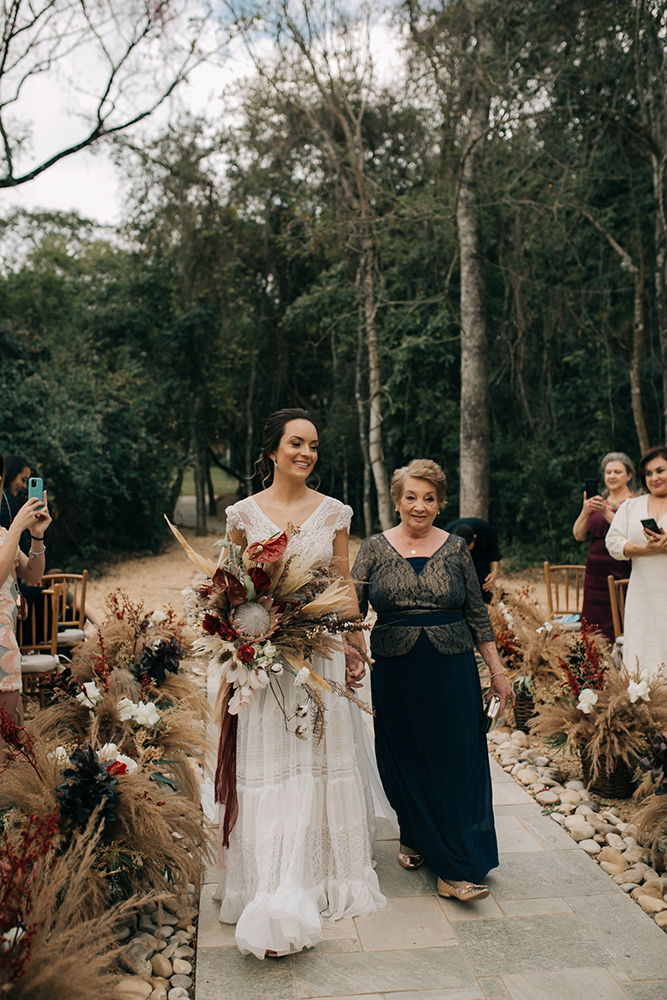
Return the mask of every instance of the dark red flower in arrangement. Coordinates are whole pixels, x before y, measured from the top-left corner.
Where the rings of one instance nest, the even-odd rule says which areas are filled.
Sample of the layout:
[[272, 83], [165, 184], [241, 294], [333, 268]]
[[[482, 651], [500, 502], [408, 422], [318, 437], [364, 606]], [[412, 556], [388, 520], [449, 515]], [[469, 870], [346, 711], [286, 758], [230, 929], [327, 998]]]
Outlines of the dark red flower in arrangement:
[[205, 584], [197, 587], [197, 592], [199, 596], [205, 599], [209, 599], [211, 592], [211, 586]]
[[247, 592], [244, 583], [222, 566], [216, 570], [212, 579], [211, 588], [211, 594], [226, 593], [227, 598], [231, 607], [247, 601]]
[[206, 612], [202, 623], [202, 627], [207, 634], [212, 635], [220, 634], [220, 629], [223, 624], [219, 617]]
[[249, 558], [257, 562], [264, 563], [274, 562], [281, 558], [287, 547], [289, 541], [287, 534], [283, 531], [261, 542], [254, 543], [247, 548], [246, 553]]
[[238, 637], [237, 634], [233, 628], [227, 624], [221, 622], [219, 630], [219, 634], [224, 640], [232, 642]]
[[600, 660], [600, 655], [592, 635], [595, 631], [595, 627], [582, 618], [581, 629], [568, 660], [561, 659], [560, 664], [566, 675], [566, 680], [562, 686], [562, 694], [570, 694], [577, 700], [582, 689], [601, 690], [604, 686], [606, 667]]
[[128, 767], [124, 762], [115, 761], [105, 767], [108, 773], [115, 777], [126, 774], [128, 770]]
[[271, 584], [271, 580], [268, 574], [264, 570], [259, 567], [254, 567], [248, 572], [256, 591], [258, 591], [269, 588]]
[[256, 654], [255, 648], [250, 643], [245, 643], [238, 647], [237, 654], [242, 663], [247, 664], [251, 663]]

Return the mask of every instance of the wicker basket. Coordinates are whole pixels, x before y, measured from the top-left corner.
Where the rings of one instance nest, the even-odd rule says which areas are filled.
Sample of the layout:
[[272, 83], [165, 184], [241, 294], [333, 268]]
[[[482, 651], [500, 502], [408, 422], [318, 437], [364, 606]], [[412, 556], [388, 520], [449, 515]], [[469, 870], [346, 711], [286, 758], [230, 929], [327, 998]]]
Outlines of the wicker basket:
[[601, 755], [597, 778], [592, 782], [592, 763], [588, 753], [584, 750], [581, 755], [581, 759], [583, 774], [583, 780], [588, 790], [604, 798], [630, 798], [634, 792], [633, 773], [622, 759], [617, 760], [611, 772], [608, 771], [606, 757]]
[[516, 698], [516, 702], [513, 710], [517, 728], [525, 733], [529, 732], [528, 722], [535, 714], [535, 706], [534, 697], [520, 694]]

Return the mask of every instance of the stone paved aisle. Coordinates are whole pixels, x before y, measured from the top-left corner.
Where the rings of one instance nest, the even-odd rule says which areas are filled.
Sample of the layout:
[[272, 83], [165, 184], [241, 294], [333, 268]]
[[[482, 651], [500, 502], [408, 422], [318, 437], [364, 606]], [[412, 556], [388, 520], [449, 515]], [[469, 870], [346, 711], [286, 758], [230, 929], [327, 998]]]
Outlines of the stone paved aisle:
[[311, 950], [293, 957], [261, 961], [240, 955], [234, 944], [234, 928], [220, 924], [211, 881], [202, 894], [198, 942], [196, 1000], [300, 1000], [330, 997], [353, 1000], [542, 1000], [667, 1000], [667, 937], [613, 881], [551, 820], [542, 816], [538, 805], [495, 762], [491, 761], [501, 864], [488, 878], [491, 896], [485, 900], [464, 904], [436, 897], [434, 876], [427, 870], [405, 871], [396, 862], [397, 843], [381, 831], [376, 853], [380, 886], [389, 901], [387, 907], [368, 917], [325, 924], [324, 940]]

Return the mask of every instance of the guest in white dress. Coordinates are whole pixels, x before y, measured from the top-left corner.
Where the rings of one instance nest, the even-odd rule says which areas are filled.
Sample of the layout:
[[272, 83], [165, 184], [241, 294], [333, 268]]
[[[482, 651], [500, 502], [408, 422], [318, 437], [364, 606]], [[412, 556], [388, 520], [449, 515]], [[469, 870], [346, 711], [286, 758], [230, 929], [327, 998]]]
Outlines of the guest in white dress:
[[[617, 512], [606, 537], [606, 546], [611, 556], [617, 560], [632, 559], [632, 571], [626, 597], [624, 627], [623, 660], [629, 672], [646, 671], [653, 676], [661, 669], [667, 674], [667, 447], [659, 446], [647, 451], [639, 463], [639, 475], [642, 487], [647, 491], [644, 495], [626, 500]], [[652, 517], [656, 522], [660, 532], [648, 530], [641, 522]]]
[[[369, 914], [385, 904], [372, 863], [371, 848], [375, 822], [371, 790], [360, 769], [359, 727], [354, 727], [353, 713], [359, 710], [343, 698], [325, 693], [326, 723], [323, 738], [298, 739], [288, 729], [270, 686], [258, 692], [252, 704], [238, 718], [236, 770], [239, 812], [226, 855], [226, 876], [218, 887], [221, 922], [236, 924], [236, 941], [243, 954], [282, 956], [315, 945], [322, 937], [322, 915], [332, 920]], [[350, 583], [349, 615], [359, 613], [348, 564], [348, 534], [352, 509], [305, 486], [317, 460], [318, 432], [307, 410], [289, 409], [274, 413], [265, 427], [262, 469], [268, 488], [227, 508], [227, 527], [235, 544], [247, 547], [293, 525], [300, 531], [289, 540], [288, 553], [317, 553]], [[313, 668], [323, 677], [346, 682], [358, 688], [365, 672], [364, 662], [354, 648], [364, 645], [363, 633], [353, 633], [330, 660], [314, 659]], [[300, 694], [292, 679], [285, 674], [273, 681], [280, 685], [287, 715], [293, 715]]]

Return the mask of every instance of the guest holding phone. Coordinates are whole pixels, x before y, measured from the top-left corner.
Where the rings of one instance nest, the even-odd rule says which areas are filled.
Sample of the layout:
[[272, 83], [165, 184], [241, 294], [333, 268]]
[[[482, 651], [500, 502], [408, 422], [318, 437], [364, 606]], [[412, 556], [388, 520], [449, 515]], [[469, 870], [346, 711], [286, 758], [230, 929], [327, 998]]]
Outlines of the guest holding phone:
[[582, 509], [573, 527], [574, 537], [579, 541], [585, 541], [590, 535], [592, 539], [586, 563], [582, 615], [589, 624], [594, 624], [612, 643], [615, 639], [607, 578], [611, 574], [617, 579], [625, 579], [630, 575], [631, 563], [626, 559], [614, 559], [606, 549], [605, 539], [617, 511], [624, 502], [635, 495], [635, 469], [631, 460], [624, 452], [613, 452], [606, 455], [601, 462], [605, 483], [602, 493], [598, 494], [596, 481], [587, 480]]
[[639, 479], [645, 494], [626, 501], [618, 511], [607, 534], [606, 543], [610, 555], [616, 559], [633, 559], [633, 570], [626, 597], [624, 628], [624, 648], [623, 657], [626, 668], [634, 674], [641, 669], [654, 676], [663, 666], [662, 672], [667, 675], [667, 534], [667, 446], [650, 448], [643, 456], [639, 464]]
[[[23, 718], [21, 695], [22, 684], [21, 671], [21, 657], [15, 633], [18, 591], [17, 586], [17, 574], [31, 584], [38, 584], [44, 572], [45, 560], [44, 532], [52, 520], [48, 511], [46, 490], [41, 498], [29, 499], [16, 513], [9, 528], [0, 527], [0, 703], [16, 723], [21, 723]], [[19, 550], [19, 540], [24, 529], [30, 533], [31, 545], [28, 555]], [[4, 459], [0, 455], [0, 489], [4, 478]], [[5, 745], [0, 739], [0, 764], [4, 758]]]

